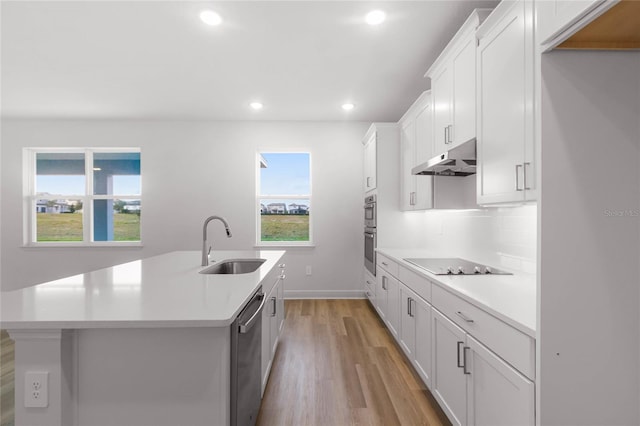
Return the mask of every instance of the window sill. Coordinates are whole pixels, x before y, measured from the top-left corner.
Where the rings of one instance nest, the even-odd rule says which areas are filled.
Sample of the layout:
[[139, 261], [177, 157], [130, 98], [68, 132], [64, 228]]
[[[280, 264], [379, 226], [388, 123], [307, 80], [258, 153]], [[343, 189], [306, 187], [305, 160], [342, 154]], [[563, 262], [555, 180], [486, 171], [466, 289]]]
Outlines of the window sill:
[[22, 248], [27, 249], [37, 249], [60, 248], [127, 248], [138, 249], [143, 247], [142, 242], [111, 242], [97, 243], [95, 242], [89, 243], [76, 242], [70, 243], [52, 242], [50, 243], [31, 243], [22, 245]]

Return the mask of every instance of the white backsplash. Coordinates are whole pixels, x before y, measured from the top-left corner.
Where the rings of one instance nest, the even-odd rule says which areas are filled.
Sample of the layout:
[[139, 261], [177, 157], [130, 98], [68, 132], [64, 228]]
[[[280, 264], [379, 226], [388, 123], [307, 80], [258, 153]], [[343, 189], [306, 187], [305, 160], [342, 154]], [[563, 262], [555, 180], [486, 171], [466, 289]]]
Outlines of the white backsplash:
[[536, 263], [536, 240], [537, 236], [536, 205], [480, 209], [474, 210], [435, 210], [424, 212], [424, 231], [422, 247], [442, 257], [459, 257], [484, 263], [497, 267], [504, 267], [528, 273], [535, 273]]

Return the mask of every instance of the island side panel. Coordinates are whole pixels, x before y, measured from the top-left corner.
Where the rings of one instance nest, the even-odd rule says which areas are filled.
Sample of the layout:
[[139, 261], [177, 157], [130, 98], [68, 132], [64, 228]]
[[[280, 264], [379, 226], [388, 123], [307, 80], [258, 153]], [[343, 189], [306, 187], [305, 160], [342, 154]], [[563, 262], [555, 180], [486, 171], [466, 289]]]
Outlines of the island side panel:
[[[27, 329], [17, 330], [9, 329], [8, 333], [15, 342], [15, 362], [14, 366], [15, 380], [15, 424], [19, 426], [23, 425], [36, 426], [65, 426], [74, 424], [74, 409], [72, 395], [72, 391], [74, 379], [73, 360], [73, 332], [65, 330], [54, 330]], [[33, 407], [25, 407], [26, 377], [27, 372], [42, 372], [47, 373], [47, 379], [46, 388], [41, 390], [48, 396], [42, 400], [45, 406]]]
[[230, 421], [230, 339], [229, 326], [219, 328], [95, 329], [77, 331], [78, 347], [77, 382], [78, 424], [83, 426], [100, 425], [108, 418], [110, 425], [164, 426], [187, 425], [228, 425]]

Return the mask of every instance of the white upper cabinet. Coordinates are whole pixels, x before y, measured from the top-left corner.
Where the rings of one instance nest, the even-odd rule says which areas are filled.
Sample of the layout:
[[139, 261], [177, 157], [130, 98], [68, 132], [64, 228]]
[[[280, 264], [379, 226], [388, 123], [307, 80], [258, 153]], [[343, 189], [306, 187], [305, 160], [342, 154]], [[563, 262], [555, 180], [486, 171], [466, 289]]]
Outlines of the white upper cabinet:
[[429, 176], [415, 176], [411, 174], [411, 169], [417, 165], [429, 160], [433, 154], [432, 149], [431, 102], [429, 92], [424, 92], [410, 108], [400, 121], [401, 133], [401, 166], [400, 170], [401, 176], [400, 180], [401, 190], [401, 210], [421, 210], [433, 208], [433, 178]]
[[377, 155], [376, 148], [377, 150], [376, 132], [374, 131], [367, 134], [363, 142], [364, 146], [363, 188], [365, 193], [373, 190], [376, 188], [377, 164]]
[[558, 44], [579, 29], [587, 22], [593, 19], [620, 1], [618, 0], [546, 0], [544, 1], [536, 1], [536, 36], [538, 43], [543, 45], [546, 48], [551, 48]]
[[477, 51], [478, 81], [477, 172], [477, 204], [491, 204], [523, 202], [535, 199], [536, 166], [534, 162], [534, 57], [533, 22], [533, 2], [526, 0], [510, 1], [504, 0], [478, 29], [477, 34], [479, 45]]
[[431, 82], [433, 113], [433, 130], [434, 152], [439, 154], [448, 150], [452, 140], [450, 139], [451, 115], [451, 72], [446, 63], [441, 67], [437, 71], [431, 78]]
[[490, 12], [490, 9], [476, 9], [470, 16], [446, 47], [425, 75], [431, 79], [433, 122], [433, 152], [437, 155], [474, 138], [476, 134], [476, 44], [475, 31]]

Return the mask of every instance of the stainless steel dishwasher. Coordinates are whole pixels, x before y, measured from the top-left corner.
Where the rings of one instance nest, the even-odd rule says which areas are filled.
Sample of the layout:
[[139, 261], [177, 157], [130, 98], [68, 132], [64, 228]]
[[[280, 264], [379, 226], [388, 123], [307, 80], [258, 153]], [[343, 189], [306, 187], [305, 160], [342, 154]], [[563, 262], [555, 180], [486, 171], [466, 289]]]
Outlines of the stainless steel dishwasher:
[[245, 306], [231, 326], [231, 407], [230, 412], [231, 426], [255, 426], [261, 402], [261, 377], [262, 327], [262, 313], [265, 302], [265, 297], [261, 286]]

